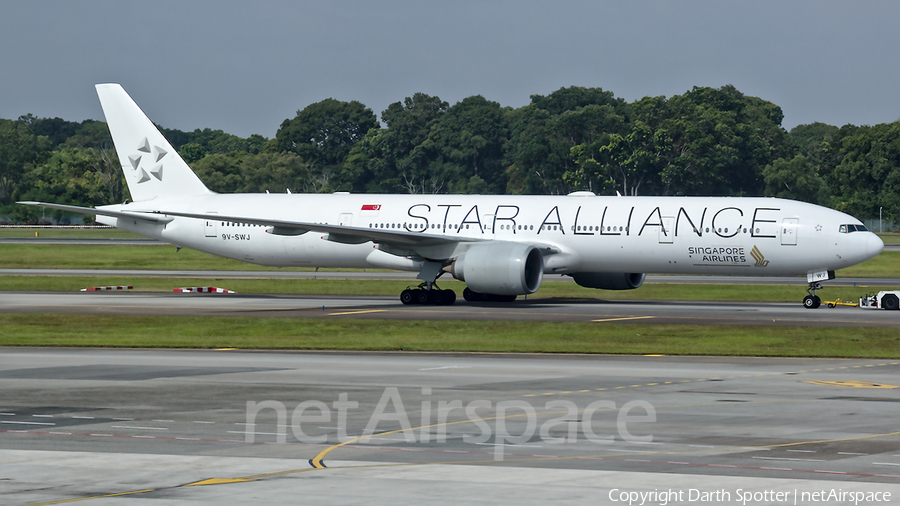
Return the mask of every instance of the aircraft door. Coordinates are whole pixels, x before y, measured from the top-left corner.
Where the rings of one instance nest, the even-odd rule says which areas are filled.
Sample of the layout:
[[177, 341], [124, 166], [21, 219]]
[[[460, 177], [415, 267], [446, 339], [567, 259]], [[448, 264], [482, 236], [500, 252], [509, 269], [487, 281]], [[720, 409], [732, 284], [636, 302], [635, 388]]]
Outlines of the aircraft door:
[[797, 245], [797, 237], [799, 226], [799, 218], [784, 218], [781, 229], [781, 245]]
[[[217, 237], [217, 220], [205, 219], [205, 237]], [[215, 212], [211, 211], [206, 214], [218, 214]]]
[[662, 225], [659, 230], [659, 244], [672, 244], [674, 241], [675, 221], [675, 217], [662, 217]]
[[346, 227], [352, 226], [352, 222], [353, 214], [351, 213], [341, 213], [339, 216], [339, 225], [342, 226], [348, 226]]

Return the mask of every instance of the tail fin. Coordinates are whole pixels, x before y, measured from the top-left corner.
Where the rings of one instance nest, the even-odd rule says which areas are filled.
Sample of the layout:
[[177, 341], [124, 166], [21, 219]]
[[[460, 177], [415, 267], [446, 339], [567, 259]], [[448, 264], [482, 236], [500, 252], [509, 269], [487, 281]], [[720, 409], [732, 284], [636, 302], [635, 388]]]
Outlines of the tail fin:
[[132, 198], [136, 202], [151, 200], [160, 197], [171, 197], [207, 194], [211, 193], [183, 160], [155, 126], [119, 84], [97, 84], [96, 88]]

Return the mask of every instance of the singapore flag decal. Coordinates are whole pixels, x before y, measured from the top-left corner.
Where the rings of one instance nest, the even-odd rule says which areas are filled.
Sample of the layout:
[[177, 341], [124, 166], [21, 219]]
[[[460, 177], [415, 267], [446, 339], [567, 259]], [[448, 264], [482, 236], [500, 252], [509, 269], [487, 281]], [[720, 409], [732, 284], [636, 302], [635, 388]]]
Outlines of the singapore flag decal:
[[367, 205], [362, 205], [361, 210], [362, 211], [379, 211], [382, 205], [378, 204], [369, 204]]

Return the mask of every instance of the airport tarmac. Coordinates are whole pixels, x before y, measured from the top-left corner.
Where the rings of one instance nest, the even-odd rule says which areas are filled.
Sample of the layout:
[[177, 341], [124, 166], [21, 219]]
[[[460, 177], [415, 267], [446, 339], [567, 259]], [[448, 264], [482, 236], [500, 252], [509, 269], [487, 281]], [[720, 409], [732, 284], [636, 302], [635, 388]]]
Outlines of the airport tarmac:
[[[377, 270], [373, 271], [359, 270], [264, 270], [234, 271], [212, 270], [146, 270], [124, 269], [18, 269], [0, 268], [0, 275], [23, 276], [137, 277], [210, 278], [233, 279], [357, 279], [380, 280], [403, 280], [414, 282], [418, 273], [412, 272]], [[804, 287], [808, 284], [805, 277], [716, 276], [706, 275], [657, 275], [651, 274], [646, 276], [645, 283], [696, 284], [719, 284], [740, 285], [751, 284], [794, 285]], [[881, 278], [842, 277], [825, 282], [825, 286], [900, 287], [900, 278]], [[545, 274], [542, 282], [562, 282], [575, 283], [571, 276]]]
[[841, 494], [862, 494], [896, 501], [900, 493], [899, 362], [895, 360], [483, 354], [291, 352], [0, 348], [0, 494], [3, 504], [18, 505], [78, 501], [88, 504], [126, 504], [143, 497], [157, 504], [239, 503], [414, 504], [429, 502], [628, 504], [628, 494], [667, 493], [667, 504], [835, 504], [812, 493]]
[[292, 295], [200, 294], [129, 292], [0, 292], [0, 313], [44, 313], [67, 314], [225, 316], [296, 318], [346, 318], [446, 320], [543, 321], [565, 322], [691, 324], [860, 327], [887, 327], [900, 328], [900, 312], [839, 306], [830, 310], [824, 306], [814, 310], [805, 309], [800, 303], [761, 303], [659, 300], [619, 301], [596, 299], [544, 299], [532, 298], [511, 303], [469, 303], [460, 298], [453, 306], [403, 306], [396, 297], [378, 296], [316, 296]]

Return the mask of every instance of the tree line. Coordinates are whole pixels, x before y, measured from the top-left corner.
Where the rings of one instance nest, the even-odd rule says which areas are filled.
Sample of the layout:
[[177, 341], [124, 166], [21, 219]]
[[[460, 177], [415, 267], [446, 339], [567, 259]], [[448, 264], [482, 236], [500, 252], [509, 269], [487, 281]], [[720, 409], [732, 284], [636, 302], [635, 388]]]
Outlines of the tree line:
[[[471, 96], [453, 105], [422, 92], [389, 105], [379, 118], [361, 102], [330, 99], [311, 104], [282, 122], [273, 139], [255, 135], [243, 138], [210, 128], [191, 132], [161, 128], [165, 136], [211, 190], [218, 192], [305, 192], [559, 194], [585, 189], [599, 194], [775, 196], [826, 205], [863, 219], [876, 218], [883, 207], [885, 219], [900, 219], [900, 121], [871, 126], [807, 124], [784, 130], [782, 109], [772, 102], [745, 95], [730, 85], [719, 88], [697, 87], [679, 96], [641, 98], [630, 103], [601, 88], [567, 87], [546, 95], [533, 95], [529, 104], [519, 108], [504, 107], [481, 96]], [[130, 196], [105, 122], [89, 120], [78, 122], [27, 115], [14, 120], [0, 120], [0, 220], [23, 223], [66, 218], [61, 214], [13, 205], [16, 200], [34, 200], [90, 206], [126, 201]]]

